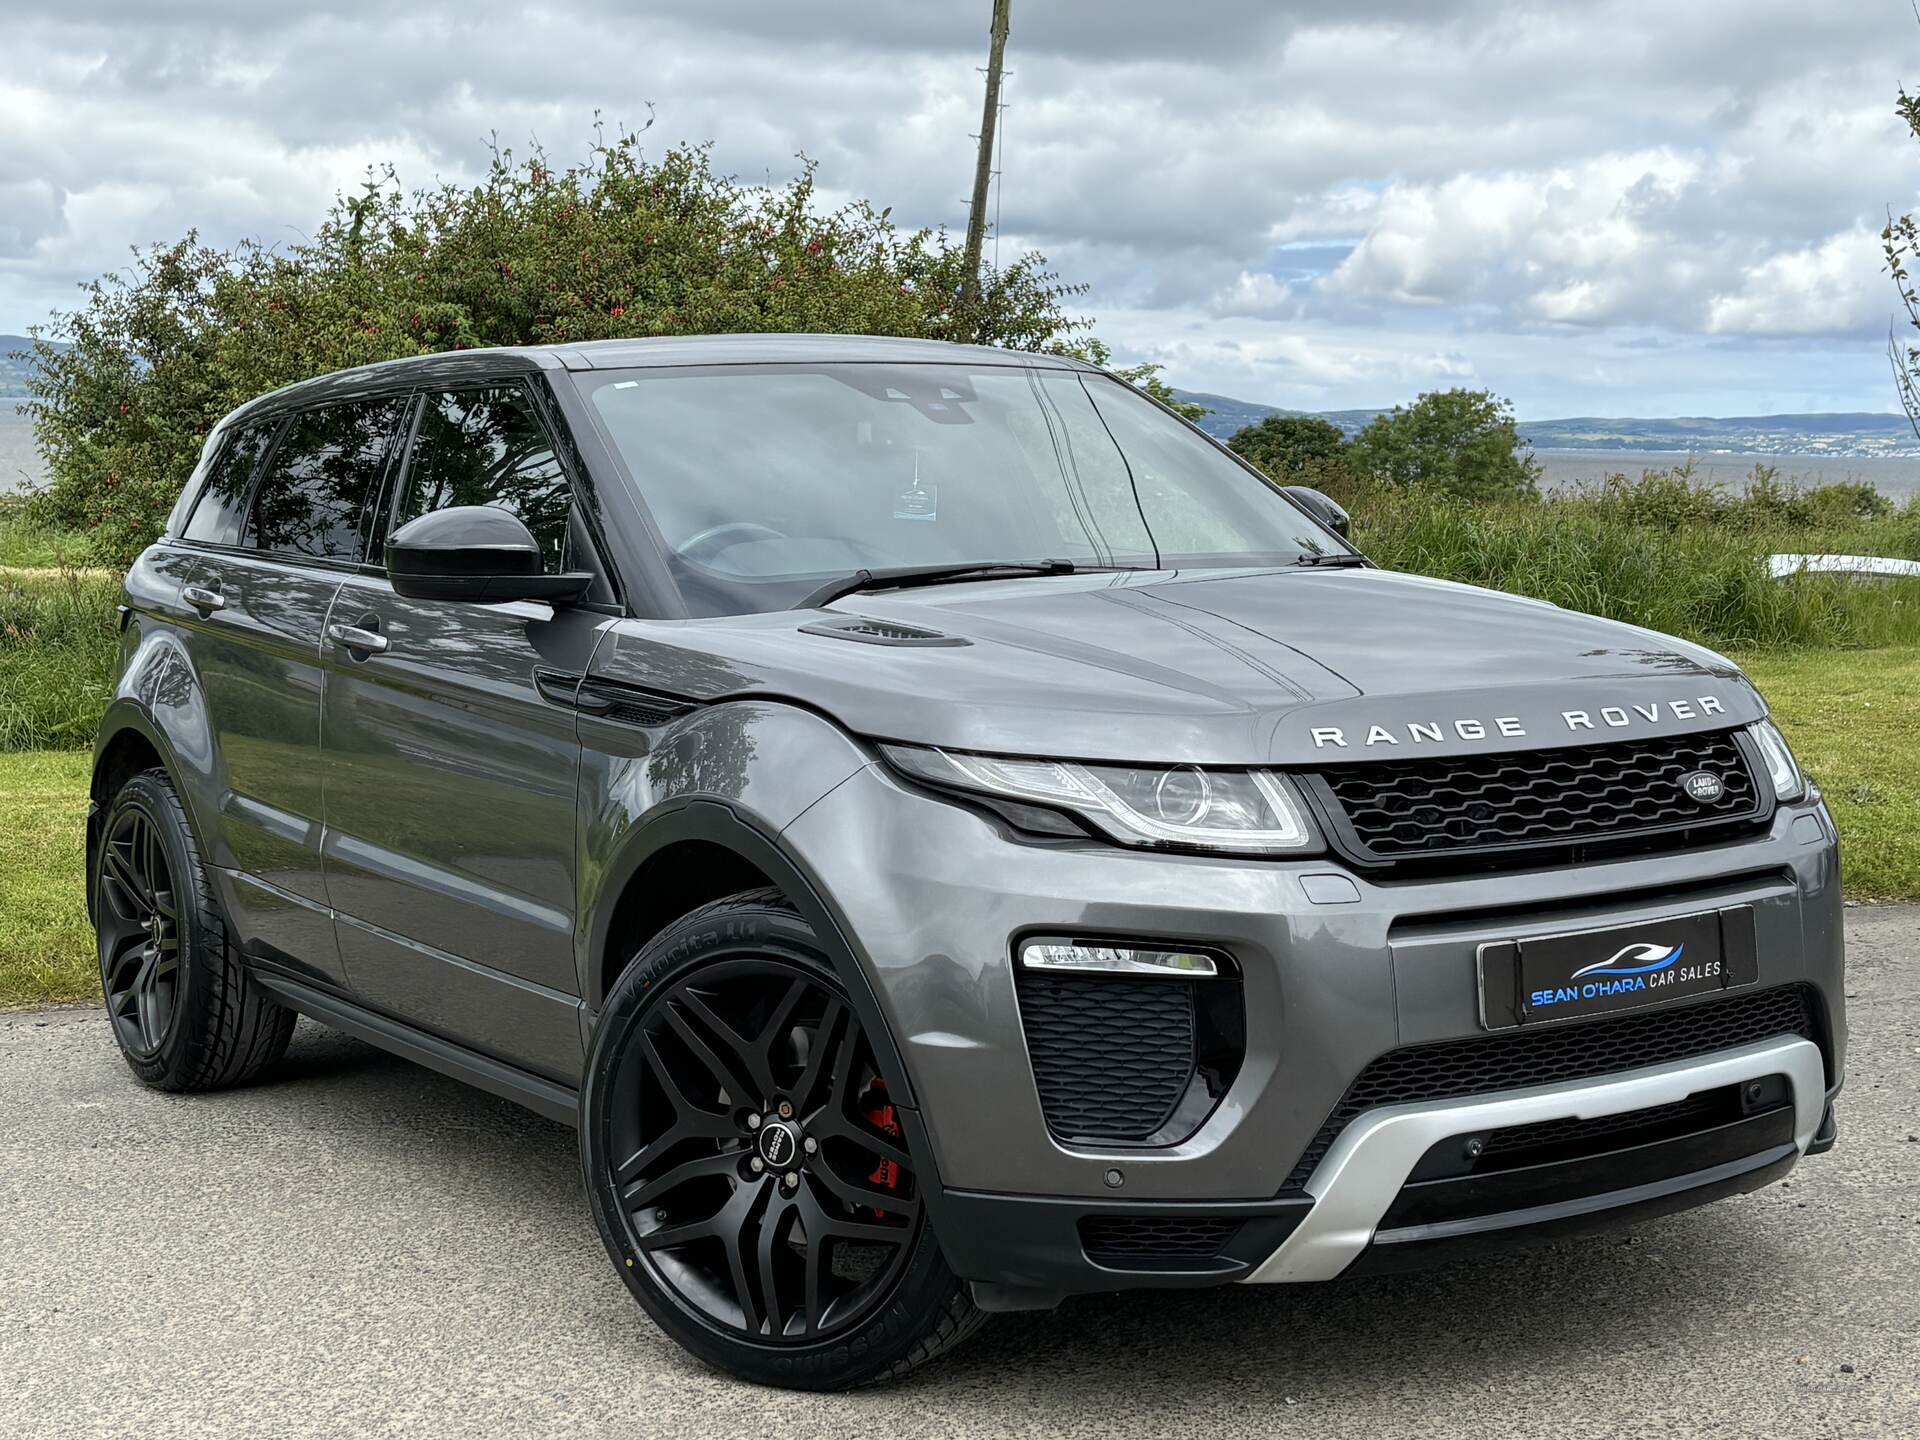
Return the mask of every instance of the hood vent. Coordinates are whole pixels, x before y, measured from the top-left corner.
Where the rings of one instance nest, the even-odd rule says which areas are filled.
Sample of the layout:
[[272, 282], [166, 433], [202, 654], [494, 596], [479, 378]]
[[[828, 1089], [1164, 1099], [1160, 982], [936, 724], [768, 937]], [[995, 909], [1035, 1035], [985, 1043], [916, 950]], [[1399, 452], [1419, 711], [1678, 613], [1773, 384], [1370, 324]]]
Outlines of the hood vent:
[[817, 635], [871, 644], [898, 647], [951, 647], [971, 644], [967, 639], [902, 623], [857, 616], [844, 619], [811, 623], [800, 627], [802, 633]]

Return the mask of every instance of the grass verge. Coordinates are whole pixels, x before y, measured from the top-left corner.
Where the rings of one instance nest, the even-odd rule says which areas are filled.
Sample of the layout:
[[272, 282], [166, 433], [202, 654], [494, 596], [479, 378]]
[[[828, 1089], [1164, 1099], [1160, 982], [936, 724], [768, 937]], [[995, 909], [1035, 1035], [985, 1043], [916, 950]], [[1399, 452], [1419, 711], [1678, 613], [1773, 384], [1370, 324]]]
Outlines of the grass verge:
[[[1868, 900], [1920, 900], [1920, 726], [1920, 646], [1877, 651], [1760, 653], [1743, 657], [1743, 663], [1773, 704], [1775, 718], [1826, 793], [1841, 833], [1848, 896]], [[84, 813], [89, 756], [80, 752], [0, 753], [0, 1005], [34, 1004], [96, 997], [95, 961], [82, 896]]]
[[1843, 867], [1848, 897], [1865, 900], [1920, 900], [1920, 647], [1853, 652], [1799, 651], [1745, 655], [1740, 661], [1769, 702], [1799, 761], [1823, 788], [1841, 836]]
[[0, 754], [0, 1005], [32, 1004], [98, 997], [92, 934], [83, 902], [84, 818], [90, 755], [82, 751]]

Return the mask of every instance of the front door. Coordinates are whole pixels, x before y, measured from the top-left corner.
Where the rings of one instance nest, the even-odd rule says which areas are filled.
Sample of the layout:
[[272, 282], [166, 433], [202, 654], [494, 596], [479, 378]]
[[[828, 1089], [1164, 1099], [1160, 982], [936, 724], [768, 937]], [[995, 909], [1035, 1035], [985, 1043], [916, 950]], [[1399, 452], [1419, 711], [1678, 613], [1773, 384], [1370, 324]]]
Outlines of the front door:
[[[380, 1010], [536, 1073], [576, 1084], [582, 1057], [573, 938], [576, 888], [576, 803], [580, 758], [574, 711], [542, 696], [539, 671], [581, 675], [606, 619], [595, 611], [528, 602], [490, 603], [407, 600], [370, 572], [348, 579], [335, 601], [323, 661], [327, 672], [322, 722], [326, 825], [325, 865], [343, 960], [356, 994]], [[423, 395], [416, 433], [393, 494], [392, 527], [447, 505], [496, 504], [516, 511], [540, 541], [551, 570], [594, 568], [578, 551], [570, 485], [530, 390], [518, 380]]]

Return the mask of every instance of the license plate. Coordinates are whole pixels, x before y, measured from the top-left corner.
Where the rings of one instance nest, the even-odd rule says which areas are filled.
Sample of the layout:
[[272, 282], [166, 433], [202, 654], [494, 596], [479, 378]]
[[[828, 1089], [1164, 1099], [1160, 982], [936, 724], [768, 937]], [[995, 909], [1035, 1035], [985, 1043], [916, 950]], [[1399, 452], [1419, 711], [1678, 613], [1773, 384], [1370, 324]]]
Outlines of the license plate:
[[1754, 979], [1753, 912], [1745, 906], [1722, 911], [1699, 913], [1639, 925], [1516, 940], [1481, 946], [1479, 963], [1483, 1020], [1491, 1028], [1591, 1017], [1716, 992]]

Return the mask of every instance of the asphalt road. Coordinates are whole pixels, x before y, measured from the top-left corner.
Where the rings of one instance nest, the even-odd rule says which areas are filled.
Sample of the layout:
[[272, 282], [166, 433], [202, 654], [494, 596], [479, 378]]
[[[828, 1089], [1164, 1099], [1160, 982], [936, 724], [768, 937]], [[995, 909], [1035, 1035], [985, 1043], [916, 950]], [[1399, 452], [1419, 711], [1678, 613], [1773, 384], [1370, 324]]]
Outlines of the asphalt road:
[[1840, 1148], [1772, 1189], [1601, 1240], [1415, 1276], [1301, 1290], [1253, 1289], [1082, 1299], [1051, 1315], [1001, 1317], [953, 1357], [896, 1388], [827, 1398], [756, 1390], [706, 1370], [667, 1343], [628, 1299], [595, 1237], [578, 1181], [572, 1132], [353, 1042], [304, 1025], [280, 1081], [247, 1092], [183, 1099], [144, 1092], [120, 1066], [103, 1019], [89, 1011], [0, 1014], [0, 1434], [174, 1436], [811, 1434], [823, 1436], [1207, 1434], [1362, 1436], [1920, 1435], [1920, 936], [1920, 909], [1850, 912], [1853, 1045]]

